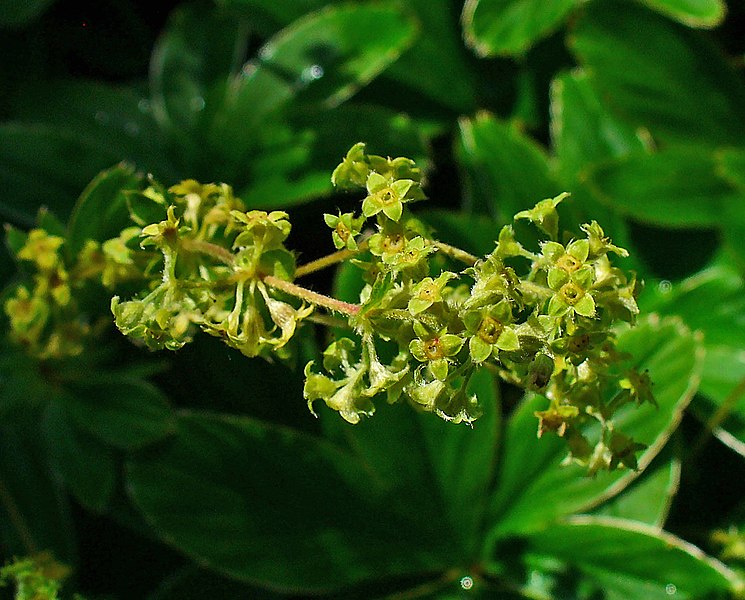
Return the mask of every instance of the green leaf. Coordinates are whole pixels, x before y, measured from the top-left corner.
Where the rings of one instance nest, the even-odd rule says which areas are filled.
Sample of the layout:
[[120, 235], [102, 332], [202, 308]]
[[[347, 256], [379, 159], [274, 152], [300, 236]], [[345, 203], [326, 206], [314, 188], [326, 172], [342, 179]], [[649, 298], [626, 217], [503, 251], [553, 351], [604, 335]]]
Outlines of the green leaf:
[[333, 420], [324, 418], [325, 429], [338, 439], [345, 441], [364, 463], [372, 480], [380, 482], [392, 498], [397, 498], [393, 508], [420, 530], [420, 536], [440, 552], [440, 560], [450, 567], [468, 563], [477, 553], [478, 529], [483, 517], [488, 490], [496, 465], [500, 414], [494, 379], [487, 370], [476, 372], [470, 383], [469, 391], [477, 395], [485, 414], [473, 423], [473, 428], [446, 422], [429, 413], [419, 413], [411, 406], [403, 404], [385, 405], [382, 398], [378, 401], [375, 415], [351, 427], [332, 414]]
[[463, 10], [463, 24], [466, 43], [480, 56], [487, 56], [511, 54], [522, 54], [540, 39], [548, 35], [551, 31], [560, 27], [566, 16], [579, 4], [581, 0], [467, 0]]
[[631, 126], [617, 119], [615, 115], [609, 112], [591, 85], [588, 76], [582, 69], [558, 75], [551, 84], [551, 132], [554, 150], [559, 161], [559, 170], [565, 182], [576, 185], [582, 174], [591, 164], [628, 155], [645, 150], [647, 145], [638, 131]]
[[572, 49], [588, 72], [592, 73], [591, 81], [602, 99], [633, 125], [647, 127], [653, 136], [665, 141], [712, 146], [723, 144], [741, 144], [745, 131], [745, 86], [717, 47], [699, 32], [690, 30], [634, 3], [612, 1], [588, 3], [570, 39]]
[[410, 96], [419, 104], [423, 96], [459, 114], [467, 114], [476, 110], [476, 73], [461, 40], [461, 29], [449, 0], [409, 0], [404, 6], [415, 14], [420, 24], [420, 33], [414, 45], [408, 50], [385, 71], [384, 78], [393, 80], [392, 85], [411, 91]]
[[265, 125], [267, 119], [296, 97], [301, 101], [335, 106], [347, 99], [394, 61], [413, 40], [416, 32], [415, 25], [391, 3], [331, 6], [302, 18], [280, 32], [261, 48], [256, 60], [245, 65], [230, 87], [225, 109], [217, 116], [211, 139], [214, 147], [224, 148], [233, 164], [242, 164], [246, 151], [256, 143], [255, 131]]
[[247, 43], [248, 29], [245, 22], [234, 14], [216, 9], [210, 5], [188, 4], [178, 7], [169, 17], [168, 23], [153, 51], [150, 70], [150, 83], [153, 116], [181, 145], [180, 151], [188, 156], [189, 163], [198, 160], [198, 153], [204, 150], [199, 143], [211, 121], [224, 104], [230, 77], [239, 71]]
[[12, 422], [6, 418], [0, 426], [0, 539], [7, 555], [27, 555], [44, 550], [51, 551], [57, 559], [70, 565], [75, 563], [77, 552], [74, 530], [67, 497], [53, 476], [38, 428], [37, 412], [27, 408], [26, 413], [15, 417]]
[[68, 224], [67, 242], [69, 251], [75, 255], [83, 246], [87, 239], [103, 241], [117, 236], [123, 228], [130, 224], [129, 213], [127, 206], [127, 192], [131, 192], [139, 189], [141, 180], [130, 165], [121, 164], [98, 174], [85, 189], [79, 198], [74, 208]]
[[[667, 445], [646, 470], [628, 487], [618, 495], [593, 510], [591, 514], [626, 519], [640, 522], [661, 528], [664, 524], [680, 483], [681, 463], [679, 456], [680, 444], [672, 443]], [[671, 450], [671, 446], [675, 446], [675, 450]]]
[[[13, 109], [14, 117], [28, 123], [44, 125], [80, 140], [84, 147], [90, 145], [106, 157], [95, 170], [82, 172], [85, 184], [101, 170], [122, 161], [132, 162], [140, 170], [151, 173], [162, 179], [177, 179], [180, 175], [179, 169], [174, 167], [165, 137], [153, 116], [152, 102], [146, 97], [146, 89], [141, 85], [121, 86], [82, 80], [37, 80], [18, 91]], [[65, 158], [70, 162], [74, 155]]]
[[60, 476], [64, 484], [81, 504], [91, 511], [100, 513], [105, 511], [109, 504], [113, 495], [116, 482], [116, 466], [112, 450], [104, 446], [100, 441], [70, 422], [60, 399], [54, 397], [45, 411], [42, 426], [53, 468]]
[[529, 552], [557, 558], [569, 565], [577, 568], [588, 578], [596, 582], [610, 598], [638, 598], [663, 600], [674, 594], [675, 598], [693, 600], [707, 597], [713, 593], [723, 593], [743, 586], [734, 573], [718, 561], [707, 556], [695, 546], [655, 527], [632, 521], [607, 517], [577, 516], [534, 535], [528, 541]]
[[77, 425], [108, 445], [124, 450], [135, 450], [162, 439], [173, 433], [175, 425], [173, 413], [166, 400], [155, 386], [139, 380], [113, 376], [99, 376], [86, 381], [80, 381], [70, 384], [67, 394], [63, 397], [63, 406], [66, 413]]
[[739, 201], [739, 195], [726, 181], [717, 175], [714, 155], [698, 147], [678, 147], [662, 150], [653, 154], [636, 154], [598, 166], [590, 172], [588, 184], [591, 190], [602, 202], [620, 212], [642, 222], [671, 227], [699, 227], [719, 225], [724, 211]]
[[718, 173], [730, 183], [741, 191], [745, 193], [745, 148], [726, 148], [718, 151], [715, 155], [718, 167]]
[[327, 0], [219, 0], [218, 4], [229, 8], [242, 9], [254, 19], [267, 20], [274, 26], [278, 28], [288, 25], [293, 21], [312, 11], [316, 10], [327, 4]]
[[482, 113], [471, 119], [462, 118], [459, 122], [459, 133], [457, 149], [458, 160], [464, 172], [465, 188], [465, 207], [474, 212], [487, 212], [495, 217], [500, 224], [510, 223], [514, 214], [521, 210], [534, 206], [537, 201], [555, 196], [557, 192], [557, 186], [549, 174], [548, 158], [540, 146], [521, 132], [517, 127], [501, 121], [487, 113]]
[[346, 104], [329, 111], [310, 111], [292, 117], [292, 128], [278, 125], [270, 146], [266, 146], [250, 165], [250, 183], [239, 195], [248, 206], [265, 209], [285, 207], [331, 193], [332, 188], [329, 175], [349, 148], [350, 140], [364, 140], [371, 152], [379, 151], [392, 156], [408, 156], [425, 167], [427, 159], [426, 141], [417, 123], [406, 116], [386, 108]]
[[[364, 465], [332, 445], [297, 431], [265, 424], [253, 419], [194, 413], [181, 413], [175, 438], [150, 453], [132, 456], [127, 466], [127, 488], [135, 504], [163, 539], [202, 565], [241, 580], [290, 592], [335, 590], [363, 580], [436, 569], [433, 550], [422, 544], [405, 520], [393, 517], [381, 500], [380, 485], [366, 476]], [[397, 532], [392, 552], [390, 531]]]
[[23, 2], [17, 2], [14, 0], [0, 0], [0, 25], [4, 27], [19, 27], [25, 25], [42, 14], [54, 0], [27, 0]]
[[[590, 509], [624, 489], [639, 473], [623, 470], [599, 473], [593, 478], [588, 477], [583, 469], [575, 465], [560, 466], [567, 450], [564, 441], [555, 435], [536, 439], [537, 421], [533, 413], [546, 407], [547, 400], [534, 395], [527, 398], [510, 419], [505, 438], [503, 466], [497, 481], [496, 491], [490, 503], [488, 520], [492, 527], [490, 539], [535, 531], [559, 517]], [[649, 447], [639, 456], [639, 467], [642, 471], [661, 449], [677, 426], [684, 410], [695, 392], [703, 358], [699, 341], [678, 319], [660, 319], [650, 317], [634, 328], [621, 332], [618, 337], [618, 349], [633, 356], [633, 364], [642, 371], [648, 369], [653, 385], [657, 405], [628, 406], [613, 419], [617, 429]]]
[[498, 231], [492, 218], [481, 215], [473, 215], [445, 210], [430, 210], [420, 212], [417, 216], [434, 229], [436, 238], [441, 241], [454, 245], [477, 256], [483, 256], [491, 252], [495, 249]]
[[251, 598], [251, 600], [283, 600], [288, 597], [282, 594], [260, 589], [228, 578], [195, 565], [188, 565], [180, 568], [162, 582], [154, 592], [148, 595], [148, 600], [203, 600], [207, 598]]
[[743, 390], [745, 379], [745, 362], [742, 350], [742, 341], [745, 337], [745, 283], [741, 275], [729, 265], [716, 264], [674, 285], [652, 287], [642, 296], [641, 305], [645, 310], [653, 310], [668, 315], [676, 315], [683, 319], [690, 328], [702, 332], [706, 352], [699, 391], [704, 397], [699, 396], [691, 407], [704, 420], [714, 419], [715, 434], [730, 447], [745, 455], [745, 394]]
[[726, 14], [726, 3], [722, 0], [640, 0], [651, 8], [680, 22], [691, 27], [712, 28], [721, 24]]
[[62, 218], [66, 219], [75, 200], [86, 185], [98, 172], [121, 159], [114, 148], [106, 148], [83, 138], [77, 134], [64, 131], [52, 126], [11, 123], [0, 125], [0, 183], [3, 189], [3, 197], [0, 201], [0, 217], [27, 226], [33, 225], [38, 208], [43, 205]]

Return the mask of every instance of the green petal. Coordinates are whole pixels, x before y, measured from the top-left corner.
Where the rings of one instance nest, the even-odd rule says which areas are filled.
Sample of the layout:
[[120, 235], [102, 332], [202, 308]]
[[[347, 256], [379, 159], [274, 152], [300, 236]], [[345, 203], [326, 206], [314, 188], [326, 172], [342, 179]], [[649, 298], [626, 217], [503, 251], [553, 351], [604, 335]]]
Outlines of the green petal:
[[418, 361], [423, 362], [427, 362], [427, 357], [424, 351], [425, 343], [420, 339], [415, 339], [410, 342], [409, 347], [410, 352]]
[[581, 262], [586, 261], [589, 254], [589, 240], [585, 239], [580, 239], [582, 240], [577, 240], [571, 243], [567, 246], [566, 252]]
[[409, 179], [403, 179], [394, 182], [391, 187], [396, 193], [400, 198], [404, 198], [412, 186], [414, 182]]
[[443, 359], [437, 359], [439, 360], [432, 361], [429, 365], [430, 372], [440, 381], [445, 381], [447, 378], [449, 365], [447, 360]]
[[447, 334], [440, 337], [440, 341], [441, 347], [445, 356], [454, 356], [461, 348], [465, 340], [454, 334]]
[[492, 352], [492, 346], [483, 341], [479, 336], [474, 336], [469, 339], [469, 351], [472, 361], [476, 363], [481, 363], [488, 359]]
[[575, 272], [571, 277], [572, 281], [582, 288], [585, 289], [589, 288], [592, 284], [594, 280], [594, 270], [591, 266], [587, 266]]
[[575, 312], [583, 316], [588, 317], [595, 317], [595, 303], [593, 297], [587, 292], [574, 306]]
[[323, 217], [326, 224], [328, 226], [331, 228], [335, 228], [340, 220], [339, 216], [337, 216], [332, 214], [324, 213]]
[[548, 274], [548, 282], [550, 289], [557, 290], [563, 286], [569, 280], [569, 276], [564, 270], [556, 268], [550, 268]]
[[517, 351], [520, 347], [519, 338], [514, 330], [510, 328], [505, 328], [500, 335], [496, 343], [496, 345], [499, 349], [507, 351]]
[[362, 206], [362, 211], [365, 216], [368, 217], [374, 216], [382, 210], [383, 206], [379, 199], [375, 196], [371, 195], [366, 197], [363, 201]]
[[388, 186], [387, 185], [387, 179], [379, 173], [373, 171], [369, 175], [366, 184], [367, 189], [370, 194], [373, 194]]
[[542, 252], [543, 256], [544, 256], [552, 261], [556, 260], [563, 255], [565, 251], [564, 247], [560, 243], [549, 241], [542, 244]]
[[383, 213], [388, 217], [395, 222], [399, 221], [402, 215], [403, 210], [403, 206], [402, 202], [398, 201], [391, 204], [384, 205], [382, 209]]
[[431, 301], [424, 300], [417, 298], [411, 298], [408, 304], [408, 310], [412, 315], [416, 315], [430, 307], [434, 303]]
[[548, 309], [548, 314], [555, 317], [563, 315], [568, 309], [568, 305], [562, 300], [558, 294], [554, 294], [549, 302]]

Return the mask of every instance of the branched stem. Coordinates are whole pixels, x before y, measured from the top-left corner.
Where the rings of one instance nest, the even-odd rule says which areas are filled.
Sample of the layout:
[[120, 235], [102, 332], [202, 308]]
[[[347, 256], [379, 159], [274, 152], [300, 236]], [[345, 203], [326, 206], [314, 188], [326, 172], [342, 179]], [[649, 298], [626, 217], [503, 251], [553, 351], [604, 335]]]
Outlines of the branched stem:
[[358, 314], [361, 308], [359, 305], [348, 303], [307, 289], [290, 282], [283, 280], [271, 275], [268, 275], [263, 278], [263, 282], [269, 286], [311, 303], [348, 316], [354, 316]]
[[453, 258], [470, 266], [474, 265], [479, 259], [479, 257], [459, 248], [440, 241], [432, 241], [437, 250]]
[[185, 250], [191, 252], [196, 252], [210, 256], [229, 266], [233, 266], [235, 262], [235, 257], [230, 251], [223, 247], [213, 243], [202, 240], [188, 239], [183, 239], [180, 246]]
[[301, 277], [321, 270], [344, 261], [367, 249], [368, 244], [366, 239], [359, 243], [357, 250], [343, 249], [305, 264], [297, 267], [295, 274], [296, 277]]

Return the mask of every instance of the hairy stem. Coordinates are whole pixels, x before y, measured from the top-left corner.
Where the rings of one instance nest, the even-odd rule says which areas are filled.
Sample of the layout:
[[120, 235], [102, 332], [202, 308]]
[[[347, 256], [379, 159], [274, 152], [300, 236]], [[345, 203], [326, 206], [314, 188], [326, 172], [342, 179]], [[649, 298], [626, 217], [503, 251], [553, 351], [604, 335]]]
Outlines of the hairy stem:
[[479, 257], [459, 248], [443, 242], [437, 241], [432, 241], [437, 250], [453, 258], [470, 266], [474, 265], [479, 259]]
[[229, 266], [233, 266], [235, 261], [235, 257], [230, 251], [223, 247], [213, 243], [201, 240], [189, 239], [183, 239], [180, 246], [185, 250], [191, 252], [196, 252], [207, 255]]
[[344, 261], [354, 256], [358, 253], [364, 251], [368, 245], [367, 240], [363, 240], [359, 244], [356, 250], [343, 249], [300, 266], [296, 268], [295, 277], [301, 277], [316, 272]]
[[263, 282], [269, 286], [308, 302], [348, 316], [354, 316], [358, 314], [361, 307], [358, 305], [345, 302], [307, 289], [290, 282], [283, 280], [271, 275], [268, 275], [263, 278]]

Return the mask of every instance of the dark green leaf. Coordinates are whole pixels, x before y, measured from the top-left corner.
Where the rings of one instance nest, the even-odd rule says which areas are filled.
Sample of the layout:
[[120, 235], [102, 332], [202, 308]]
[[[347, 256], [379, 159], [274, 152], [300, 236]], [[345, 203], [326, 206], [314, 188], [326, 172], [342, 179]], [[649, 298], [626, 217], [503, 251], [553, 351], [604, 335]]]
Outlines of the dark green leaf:
[[610, 159], [617, 158], [645, 149], [646, 145], [640, 133], [631, 126], [618, 120], [606, 107], [590, 84], [587, 74], [580, 69], [562, 74], [553, 80], [551, 87], [551, 131], [554, 150], [559, 161], [559, 170], [564, 181], [568, 184], [575, 185], [589, 165]]
[[[139, 170], [152, 173], [159, 178], [172, 180], [181, 176], [177, 168], [173, 166], [169, 149], [164, 135], [153, 118], [151, 102], [147, 99], [144, 85], [119, 86], [82, 80], [72, 80], [42, 81], [36, 80], [16, 94], [17, 104], [14, 108], [14, 117], [27, 122], [51, 127], [53, 133], [58, 130], [81, 140], [83, 147], [97, 148], [104, 158], [94, 172], [86, 170], [81, 174], [86, 184], [101, 170], [122, 161], [132, 162]], [[75, 157], [74, 153], [71, 157], [62, 157], [69, 161]], [[86, 165], [82, 161], [79, 170]]]
[[724, 264], [716, 264], [677, 284], [653, 287], [642, 296], [642, 306], [648, 310], [654, 310], [664, 314], [680, 316], [689, 327], [703, 333], [706, 352], [703, 367], [700, 391], [706, 398], [697, 397], [692, 408], [704, 419], [711, 419], [716, 412], [715, 433], [726, 443], [738, 452], [745, 453], [745, 361], [742, 342], [745, 338], [745, 284], [739, 272]]
[[461, 39], [461, 29], [453, 10], [453, 4], [447, 0], [410, 0], [404, 5], [415, 14], [420, 24], [420, 33], [415, 44], [388, 68], [384, 76], [393, 80], [404, 89], [418, 92], [416, 102], [420, 102], [422, 95], [460, 114], [472, 113], [476, 107], [476, 74], [468, 59], [468, 52], [463, 46]]
[[481, 56], [486, 56], [524, 53], [537, 41], [559, 27], [566, 16], [579, 4], [579, 0], [466, 0], [463, 12], [464, 35], [467, 43]]
[[610, 207], [637, 220], [661, 226], [680, 227], [714, 226], [719, 224], [725, 210], [739, 199], [738, 193], [727, 182], [717, 175], [714, 155], [699, 148], [669, 148], [653, 154], [636, 154], [598, 166], [591, 171], [588, 184], [596, 196]]
[[[593, 478], [587, 477], [583, 469], [575, 465], [561, 466], [560, 462], [567, 450], [563, 440], [554, 435], [536, 439], [537, 421], [533, 413], [545, 407], [547, 400], [534, 396], [527, 399], [511, 417], [506, 434], [502, 472], [497, 481], [496, 493], [491, 499], [489, 520], [493, 525], [492, 538], [533, 531], [562, 516], [589, 509], [619, 492], [635, 478], [638, 473], [620, 470], [599, 473]], [[629, 407], [613, 418], [617, 429], [649, 447], [640, 454], [639, 466], [642, 471], [661, 449], [679, 423], [682, 413], [695, 392], [703, 357], [700, 344], [692, 333], [678, 320], [649, 318], [634, 328], [622, 332], [618, 338], [618, 349], [633, 356], [633, 364], [641, 370], [649, 370], [658, 407], [649, 404]]]
[[77, 425], [108, 445], [125, 450], [135, 450], [159, 440], [173, 433], [175, 425], [173, 413], [166, 400], [156, 387], [142, 381], [120, 377], [106, 377], [102, 376], [70, 384], [69, 391], [63, 398], [63, 406], [66, 413]]
[[532, 207], [540, 200], [558, 195], [557, 187], [549, 173], [548, 160], [544, 150], [515, 126], [501, 121], [487, 113], [482, 113], [473, 119], [462, 118], [459, 123], [459, 134], [457, 150], [459, 162], [464, 171], [466, 208], [474, 212], [487, 212], [496, 218], [499, 224], [510, 223], [514, 214], [524, 209]]
[[127, 206], [127, 193], [137, 190], [140, 186], [141, 178], [136, 175], [132, 167], [124, 163], [100, 173], [85, 189], [79, 198], [73, 210], [68, 227], [67, 242], [69, 251], [74, 255], [78, 253], [87, 239], [102, 241], [118, 236], [121, 230], [131, 223]]
[[21, 3], [14, 0], [0, 0], [0, 26], [7, 27], [18, 27], [26, 24], [41, 15], [54, 0], [25, 0]]
[[212, 137], [213, 145], [223, 148], [234, 165], [242, 164], [247, 150], [256, 144], [256, 130], [263, 126], [269, 116], [282, 108], [291, 99], [302, 94], [302, 100], [333, 106], [342, 102], [386, 68], [413, 40], [416, 31], [413, 22], [402, 15], [394, 4], [375, 4], [332, 6], [306, 16], [280, 32], [261, 49], [256, 60], [246, 65], [231, 86], [225, 109], [218, 115]]
[[148, 600], [204, 600], [208, 598], [222, 598], [229, 599], [250, 598], [254, 600], [282, 600], [288, 598], [281, 594], [259, 589], [192, 565], [189, 565], [179, 569], [163, 581], [153, 593], [148, 596]]
[[671, 17], [686, 25], [693, 27], [702, 27], [706, 28], [715, 27], [723, 22], [726, 12], [726, 5], [723, 0], [640, 0], [645, 4], [661, 13]]
[[24, 417], [17, 416], [12, 423], [6, 418], [0, 426], [0, 539], [9, 556], [16, 555], [21, 556], [49, 550], [57, 559], [69, 564], [75, 563], [77, 550], [75, 536], [66, 495], [54, 477], [50, 467], [38, 426], [37, 413], [27, 408]]
[[151, 63], [150, 78], [153, 115], [165, 130], [181, 144], [180, 151], [185, 154], [194, 153], [192, 160], [197, 160], [197, 152], [203, 152], [199, 142], [209, 123], [222, 108], [230, 79], [239, 69], [244, 56], [248, 33], [247, 25], [234, 14], [218, 10], [207, 4], [186, 4], [178, 7], [170, 16], [165, 30], [154, 48]]
[[[241, 580], [288, 591], [333, 590], [368, 579], [435, 569], [439, 566], [434, 549], [425, 546], [404, 520], [392, 517], [386, 504], [381, 502], [381, 487], [366, 476], [364, 465], [329, 444], [296, 431], [265, 424], [251, 419], [192, 413], [179, 416], [177, 435], [171, 442], [131, 460], [127, 467], [128, 489], [133, 500], [159, 534], [172, 545], [206, 566]], [[391, 544], [390, 534], [395, 531], [395, 541]]]
[[292, 127], [277, 127], [270, 146], [265, 148], [250, 164], [250, 183], [239, 195], [248, 206], [264, 210], [289, 206], [320, 196], [329, 194], [332, 190], [330, 174], [352, 145], [358, 141], [365, 141], [370, 152], [410, 157], [426, 168], [427, 150], [420, 126], [404, 115], [382, 107], [345, 104], [330, 111], [311, 111], [297, 115], [292, 120]]
[[387, 406], [381, 398], [374, 416], [352, 427], [342, 422], [337, 415], [323, 415], [326, 430], [339, 440], [344, 440], [364, 463], [372, 479], [380, 483], [392, 497], [397, 498], [395, 509], [421, 530], [422, 539], [433, 545], [440, 543], [447, 549], [442, 557], [452, 567], [473, 560], [477, 541], [477, 530], [483, 517], [486, 496], [495, 465], [500, 414], [493, 378], [486, 371], [475, 374], [468, 390], [477, 395], [485, 413], [470, 427], [446, 422], [432, 414], [416, 412], [410, 405]]
[[626, 519], [640, 522], [661, 528], [664, 524], [680, 482], [681, 464], [678, 454], [680, 444], [669, 443], [646, 470], [628, 487], [618, 495], [598, 507], [592, 514]]
[[654, 137], [670, 142], [699, 143], [710, 146], [722, 144], [740, 144], [745, 134], [745, 87], [718, 49], [704, 36], [634, 3], [617, 2], [589, 2], [571, 37], [571, 44], [581, 63], [593, 75], [591, 80], [603, 99], [633, 125], [647, 127]]
[[418, 215], [424, 222], [433, 227], [436, 239], [445, 242], [472, 253], [479, 257], [484, 256], [494, 250], [500, 232], [493, 219], [480, 215], [470, 215], [442, 210], [424, 211]]
[[708, 597], [715, 592], [722, 594], [741, 583], [733, 572], [719, 562], [707, 556], [696, 547], [658, 528], [631, 521], [607, 517], [580, 516], [571, 518], [565, 523], [553, 526], [532, 536], [529, 541], [529, 551], [558, 558], [570, 566], [577, 568], [590, 579], [598, 583], [610, 598], [638, 598], [663, 600], [673, 595], [677, 598], [692, 600]]
[[43, 205], [65, 220], [80, 192], [97, 173], [122, 159], [116, 149], [86, 139], [75, 133], [63, 131], [51, 125], [0, 124], [0, 181], [4, 191], [0, 206], [0, 217], [31, 227], [39, 207]]
[[108, 506], [114, 491], [116, 480], [116, 467], [113, 452], [99, 441], [70, 422], [59, 398], [54, 398], [47, 408], [43, 420], [43, 428], [53, 468], [58, 473], [65, 485], [82, 505], [95, 512], [104, 512]]
[[231, 8], [242, 9], [254, 19], [258, 16], [270, 21], [273, 26], [278, 29], [287, 25], [306, 14], [322, 7], [327, 4], [327, 0], [219, 0], [218, 4]]

